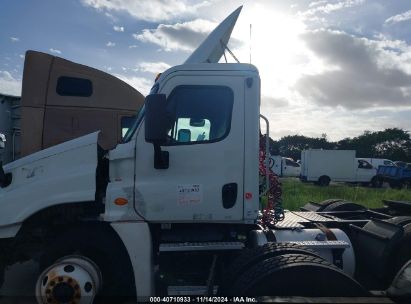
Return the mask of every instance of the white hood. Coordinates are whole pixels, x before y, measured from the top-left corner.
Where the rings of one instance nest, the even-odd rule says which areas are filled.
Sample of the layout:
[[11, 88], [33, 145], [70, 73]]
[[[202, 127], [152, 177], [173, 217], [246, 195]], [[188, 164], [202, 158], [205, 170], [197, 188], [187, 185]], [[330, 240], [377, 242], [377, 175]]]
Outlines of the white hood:
[[95, 197], [97, 159], [97, 147], [98, 131], [91, 134], [72, 140], [27, 156], [4, 166], [4, 172], [12, 174], [12, 181], [10, 185], [4, 188], [0, 188], [0, 204], [1, 208], [0, 219], [0, 237], [2, 236], [1, 229], [19, 224], [31, 215], [45, 208], [58, 204], [79, 202], [94, 201]]

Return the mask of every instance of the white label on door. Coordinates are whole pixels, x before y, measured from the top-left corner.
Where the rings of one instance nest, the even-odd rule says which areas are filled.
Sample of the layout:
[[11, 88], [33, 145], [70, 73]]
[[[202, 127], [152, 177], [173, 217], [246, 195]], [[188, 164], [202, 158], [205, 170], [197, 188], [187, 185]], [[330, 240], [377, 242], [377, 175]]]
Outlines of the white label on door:
[[178, 205], [183, 206], [188, 206], [195, 205], [201, 203], [202, 199], [202, 186], [199, 184], [186, 184], [182, 185], [178, 185], [177, 188], [177, 199]]

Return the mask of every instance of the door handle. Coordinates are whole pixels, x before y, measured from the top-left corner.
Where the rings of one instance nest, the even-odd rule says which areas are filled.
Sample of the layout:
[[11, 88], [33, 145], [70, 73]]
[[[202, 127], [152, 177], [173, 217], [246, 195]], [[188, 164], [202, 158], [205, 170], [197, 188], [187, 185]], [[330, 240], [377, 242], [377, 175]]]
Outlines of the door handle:
[[237, 183], [227, 183], [229, 184], [225, 184], [222, 189], [222, 198], [223, 206], [225, 209], [229, 209], [233, 207], [235, 205], [237, 198], [238, 187]]

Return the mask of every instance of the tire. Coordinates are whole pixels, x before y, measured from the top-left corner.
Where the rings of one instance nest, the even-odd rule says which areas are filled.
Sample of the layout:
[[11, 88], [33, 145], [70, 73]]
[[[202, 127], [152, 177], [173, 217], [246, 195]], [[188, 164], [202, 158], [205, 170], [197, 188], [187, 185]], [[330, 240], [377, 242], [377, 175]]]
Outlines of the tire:
[[390, 188], [394, 189], [398, 189], [398, 190], [402, 189], [403, 185], [401, 181], [390, 181], [389, 184]]
[[265, 296], [286, 296], [323, 297], [327, 296], [331, 297], [340, 296], [364, 296], [369, 295], [362, 286], [339, 269], [322, 258], [303, 254], [285, 254], [265, 260], [253, 266], [240, 276], [227, 295], [230, 296], [252, 296], [256, 297]]
[[378, 176], [374, 176], [371, 180], [371, 187], [376, 188], [381, 188], [383, 184], [383, 180], [379, 177]]
[[322, 206], [316, 211], [320, 212], [329, 205], [336, 202], [344, 201], [344, 199], [338, 199], [332, 198], [334, 199], [329, 199], [319, 202], [318, 204]]
[[322, 210], [323, 212], [342, 211], [358, 211], [367, 209], [365, 207], [355, 203], [347, 201], [339, 201], [328, 205]]
[[318, 185], [321, 186], [327, 186], [329, 185], [331, 180], [330, 179], [328, 176], [321, 176], [318, 181]]
[[0, 265], [0, 289], [1, 289], [4, 283], [5, 271], [5, 266], [1, 264]]
[[411, 217], [409, 216], [399, 216], [391, 218], [385, 221], [387, 221], [387, 222], [402, 226], [404, 226], [411, 223]]
[[268, 244], [244, 251], [230, 266], [227, 270], [225, 275], [219, 288], [219, 293], [224, 294], [229, 290], [229, 287], [233, 285], [237, 279], [251, 267], [267, 259], [277, 256], [287, 254], [304, 254], [317, 257], [321, 257], [316, 252], [308, 248], [304, 247], [300, 245], [289, 243], [268, 243]]
[[110, 302], [116, 303], [130, 300], [134, 298], [135, 294], [134, 276], [133, 276], [131, 263], [127, 252], [121, 249], [124, 247], [121, 241], [114, 231], [109, 226], [103, 225], [81, 225], [60, 235], [56, 241], [52, 244], [40, 258], [40, 266], [41, 272], [63, 257], [75, 254], [89, 259], [97, 265], [102, 275], [102, 286], [101, 290], [97, 295], [96, 302], [107, 302], [106, 299]]
[[395, 276], [405, 263], [411, 259], [411, 223], [410, 223], [403, 226], [404, 232], [403, 238], [401, 239], [400, 243], [397, 247], [393, 248], [389, 259], [386, 268], [386, 284], [390, 285]]

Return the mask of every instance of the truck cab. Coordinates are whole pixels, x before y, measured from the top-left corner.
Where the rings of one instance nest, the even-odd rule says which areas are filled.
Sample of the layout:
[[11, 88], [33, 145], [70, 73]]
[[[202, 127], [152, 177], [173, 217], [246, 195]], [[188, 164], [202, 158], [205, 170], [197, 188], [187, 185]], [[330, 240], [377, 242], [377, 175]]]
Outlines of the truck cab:
[[284, 157], [276, 155], [271, 155], [270, 158], [270, 166], [275, 173], [279, 176], [284, 177], [299, 177], [301, 172], [301, 165], [295, 161], [291, 158]]
[[378, 169], [379, 166], [396, 166], [396, 164], [392, 161], [388, 159], [376, 158], [359, 158], [361, 159], [368, 162], [369, 163], [376, 169]]
[[[106, 208], [111, 208], [119, 192], [137, 193], [134, 200], [134, 210], [143, 218], [151, 222], [209, 222], [214, 221], [238, 223], [252, 222], [256, 219], [258, 211], [258, 139], [255, 135], [259, 128], [259, 96], [260, 82], [257, 70], [253, 66], [246, 64], [192, 64], [174, 67], [165, 72], [154, 86], [155, 93], [164, 95], [163, 107], [169, 117], [161, 117], [159, 110], [155, 120], [169, 120], [166, 127], [167, 139], [161, 145], [161, 154], [167, 156], [166, 165], [162, 167], [156, 164], [155, 149], [154, 145], [146, 140], [144, 118], [137, 122], [125, 137], [125, 142], [109, 153], [110, 163], [110, 181], [107, 193]], [[129, 159], [117, 160], [117, 154], [128, 147], [134, 152]], [[118, 169], [123, 167], [125, 161], [130, 163], [128, 173]], [[249, 194], [245, 205], [245, 193]], [[135, 160], [135, 173], [132, 165]], [[124, 178], [127, 173], [130, 178]]]

